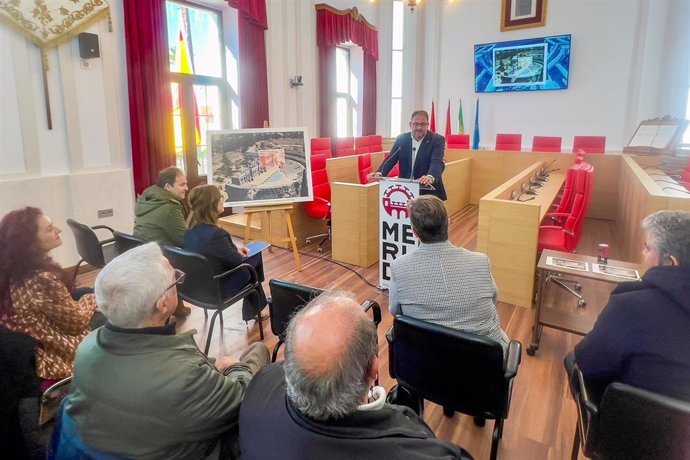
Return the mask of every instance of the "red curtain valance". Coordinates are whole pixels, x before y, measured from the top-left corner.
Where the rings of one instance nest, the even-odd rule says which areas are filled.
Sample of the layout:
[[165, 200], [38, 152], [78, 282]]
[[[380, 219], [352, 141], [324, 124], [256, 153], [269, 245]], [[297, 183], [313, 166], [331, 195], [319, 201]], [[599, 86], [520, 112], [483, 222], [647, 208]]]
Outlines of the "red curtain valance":
[[263, 30], [267, 30], [267, 16], [265, 0], [228, 0], [229, 6], [238, 10], [241, 17], [249, 19], [254, 24]]
[[375, 27], [368, 23], [359, 13], [355, 7], [347, 10], [339, 10], [325, 4], [316, 4], [317, 16], [317, 46], [322, 47], [335, 46], [348, 41], [351, 41], [362, 48], [365, 53], [371, 55], [377, 60], [379, 56], [378, 47], [378, 32]]

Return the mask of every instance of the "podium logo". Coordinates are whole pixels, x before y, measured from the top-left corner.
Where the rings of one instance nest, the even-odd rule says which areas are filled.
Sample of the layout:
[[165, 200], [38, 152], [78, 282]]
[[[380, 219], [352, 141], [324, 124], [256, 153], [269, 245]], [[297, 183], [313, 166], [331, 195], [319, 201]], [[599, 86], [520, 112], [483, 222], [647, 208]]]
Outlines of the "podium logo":
[[383, 193], [382, 204], [388, 215], [394, 218], [401, 219], [402, 217], [407, 218], [409, 217], [409, 211], [407, 207], [407, 203], [414, 198], [413, 193], [406, 187], [400, 184], [396, 184], [388, 187]]

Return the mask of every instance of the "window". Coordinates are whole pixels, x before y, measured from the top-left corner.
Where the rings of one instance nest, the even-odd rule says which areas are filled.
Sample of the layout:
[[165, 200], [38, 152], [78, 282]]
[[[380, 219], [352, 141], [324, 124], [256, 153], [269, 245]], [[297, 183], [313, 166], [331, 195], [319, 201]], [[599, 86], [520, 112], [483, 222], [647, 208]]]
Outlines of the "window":
[[170, 62], [175, 148], [177, 166], [183, 169], [192, 183], [198, 182], [197, 177], [207, 175], [208, 162], [206, 130], [223, 129], [228, 118], [227, 83], [222, 40], [222, 16], [217, 11], [175, 2], [170, 1], [166, 3]]
[[403, 20], [404, 6], [402, 1], [397, 0], [393, 2], [393, 18], [392, 57], [391, 103], [391, 126], [390, 133], [391, 137], [395, 137], [401, 132], [402, 114], [402, 86], [403, 64]]
[[[686, 129], [679, 146], [687, 154], [690, 150], [690, 125]], [[686, 111], [686, 120], [690, 118], [690, 86], [688, 90], [688, 95]]]
[[[336, 131], [337, 137], [350, 137], [355, 136], [359, 132], [358, 123], [359, 110], [358, 101], [358, 96], [359, 87], [357, 74], [361, 72], [361, 58], [362, 53], [353, 45], [352, 47], [340, 46], [336, 48]], [[359, 60], [355, 59], [359, 56]]]

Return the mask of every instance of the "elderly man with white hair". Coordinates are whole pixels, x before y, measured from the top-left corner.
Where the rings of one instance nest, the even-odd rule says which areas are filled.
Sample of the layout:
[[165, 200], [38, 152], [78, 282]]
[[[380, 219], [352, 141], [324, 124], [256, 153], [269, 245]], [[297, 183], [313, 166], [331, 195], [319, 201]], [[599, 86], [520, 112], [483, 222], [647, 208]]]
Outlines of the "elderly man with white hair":
[[176, 335], [174, 323], [167, 323], [178, 303], [176, 285], [183, 281], [184, 273], [173, 269], [155, 243], [149, 243], [122, 254], [107, 265], [97, 277], [95, 286], [96, 302], [108, 321], [106, 325], [90, 333], [79, 346], [76, 354], [72, 392], [65, 401], [59, 427], [61, 436], [57, 449], [60, 459], [91, 452], [104, 453], [127, 457], [152, 459], [199, 458], [222, 455], [233, 457], [238, 454], [237, 436], [239, 407], [252, 376], [268, 362], [269, 355], [266, 345], [255, 343], [244, 352], [238, 361], [228, 357], [211, 360], [198, 349], [193, 337], [195, 330]]
[[317, 459], [342, 460], [349, 459], [472, 459], [467, 452], [451, 443], [438, 440], [431, 429], [410, 408], [386, 404], [384, 388], [374, 386], [379, 367], [377, 337], [375, 325], [352, 296], [346, 293], [325, 293], [313, 300], [292, 318], [286, 333], [285, 363], [266, 366], [252, 381], [242, 405], [240, 416], [240, 440], [243, 458], [248, 460], [273, 458], [302, 460]]

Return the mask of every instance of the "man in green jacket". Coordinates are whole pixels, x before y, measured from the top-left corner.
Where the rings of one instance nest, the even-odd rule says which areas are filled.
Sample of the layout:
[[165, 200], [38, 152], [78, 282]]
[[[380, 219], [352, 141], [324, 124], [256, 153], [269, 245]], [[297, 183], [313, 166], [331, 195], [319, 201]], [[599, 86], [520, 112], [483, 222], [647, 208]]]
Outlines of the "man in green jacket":
[[186, 230], [186, 209], [182, 202], [188, 190], [187, 180], [183, 171], [176, 167], [168, 167], [159, 172], [157, 183], [147, 188], [137, 199], [135, 210], [135, 216], [134, 235], [147, 241], [156, 242], [163, 246], [173, 246], [182, 247]]
[[240, 404], [251, 379], [269, 360], [269, 351], [263, 343], [253, 343], [238, 360], [228, 357], [210, 359], [199, 350], [193, 338], [194, 331], [175, 335], [175, 324], [166, 324], [177, 304], [176, 284], [183, 282], [184, 274], [172, 268], [157, 245], [150, 243], [128, 251], [114, 259], [98, 275], [95, 286], [96, 302], [109, 321], [86, 337], [77, 350], [71, 394], [66, 398], [59, 426], [58, 458], [74, 458], [92, 450], [128, 458], [147, 459], [185, 459], [223, 456], [233, 458], [238, 455], [238, 420]]

